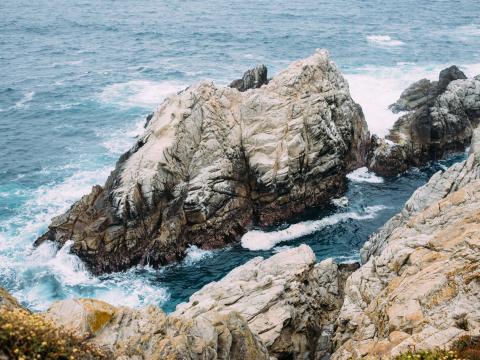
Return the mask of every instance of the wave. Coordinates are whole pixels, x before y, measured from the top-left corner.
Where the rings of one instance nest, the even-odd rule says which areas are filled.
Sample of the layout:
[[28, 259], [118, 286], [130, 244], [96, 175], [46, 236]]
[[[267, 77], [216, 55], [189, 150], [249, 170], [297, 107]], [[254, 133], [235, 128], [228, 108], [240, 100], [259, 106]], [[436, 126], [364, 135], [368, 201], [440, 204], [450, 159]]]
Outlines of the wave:
[[135, 80], [129, 82], [113, 84], [106, 87], [99, 95], [100, 100], [103, 102], [126, 108], [134, 107], [138, 107], [151, 109], [159, 105], [167, 96], [175, 93], [186, 86], [180, 82], [170, 81], [157, 82], [146, 80]]
[[14, 107], [16, 109], [20, 109], [28, 107], [28, 103], [32, 100], [35, 94], [35, 91], [25, 92], [23, 98], [17, 102], [16, 103]]
[[190, 266], [195, 264], [207, 258], [213, 257], [214, 251], [210, 250], [204, 250], [194, 245], [193, 245], [188, 248], [186, 252], [186, 256], [183, 262], [185, 265]]
[[394, 47], [403, 46], [404, 42], [394, 39], [387, 35], [370, 35], [368, 36], [367, 37], [367, 41], [372, 44], [376, 46], [387, 47]]
[[242, 247], [253, 251], [258, 250], [269, 250], [279, 243], [292, 240], [315, 232], [325, 227], [334, 225], [347, 220], [360, 220], [371, 219], [375, 217], [377, 213], [387, 208], [382, 205], [377, 205], [366, 207], [363, 213], [351, 212], [339, 213], [314, 221], [306, 221], [291, 225], [286, 229], [268, 232], [259, 230], [253, 230], [246, 233], [241, 239], [241, 243]]
[[366, 167], [362, 167], [362, 168], [357, 169], [350, 173], [346, 176], [350, 181], [357, 182], [378, 183], [383, 183], [384, 179], [383, 178], [376, 175], [372, 172], [369, 171]]
[[[88, 296], [106, 301], [114, 305], [137, 307], [147, 304], [160, 304], [168, 300], [169, 295], [166, 289], [152, 284], [155, 276], [158, 272], [147, 268], [135, 268], [125, 272], [111, 274], [100, 278], [95, 277], [88, 272], [83, 263], [77, 256], [70, 253], [73, 241], [67, 241], [65, 245], [58, 250], [56, 244], [49, 242], [45, 242], [32, 252], [30, 256], [16, 266], [17, 276], [17, 281], [21, 289], [12, 293], [21, 301], [28, 304], [30, 308], [40, 311], [46, 310], [52, 301], [72, 297], [76, 298]], [[138, 272], [144, 272], [152, 272], [152, 281], [148, 281], [144, 275]]]

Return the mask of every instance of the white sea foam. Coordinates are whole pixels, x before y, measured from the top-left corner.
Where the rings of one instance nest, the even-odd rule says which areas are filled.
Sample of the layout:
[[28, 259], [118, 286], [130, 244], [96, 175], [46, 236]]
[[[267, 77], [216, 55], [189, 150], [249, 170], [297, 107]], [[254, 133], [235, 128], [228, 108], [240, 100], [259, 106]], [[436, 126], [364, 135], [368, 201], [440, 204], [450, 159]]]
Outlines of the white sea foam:
[[201, 249], [194, 245], [192, 245], [187, 249], [185, 258], [183, 261], [184, 264], [188, 266], [195, 264], [202, 260], [211, 257], [215, 253], [211, 250], [205, 250]]
[[106, 140], [101, 143], [111, 154], [119, 155], [127, 151], [134, 143], [136, 138], [144, 133], [145, 116], [138, 120], [129, 128], [125, 129], [121, 129], [110, 133]]
[[113, 84], [108, 86], [100, 93], [99, 97], [101, 101], [123, 107], [140, 107], [147, 108], [150, 110], [159, 105], [167, 96], [175, 93], [185, 87], [184, 84], [174, 81], [169, 81], [157, 82], [146, 80], [135, 80], [129, 82]]
[[293, 248], [292, 246], [284, 245], [282, 246], [275, 246], [273, 249], [273, 253], [276, 254]]
[[259, 230], [253, 230], [248, 232], [242, 237], [241, 242], [242, 247], [252, 250], [269, 250], [279, 243], [295, 239], [318, 231], [325, 227], [333, 225], [350, 219], [359, 220], [372, 219], [381, 211], [387, 208], [381, 205], [366, 207], [364, 213], [351, 212], [339, 213], [314, 221], [306, 221], [291, 225], [286, 229], [268, 232]]
[[394, 39], [387, 35], [370, 35], [368, 36], [367, 37], [367, 41], [372, 44], [376, 46], [387, 47], [396, 47], [404, 45], [402, 41]]
[[357, 169], [347, 175], [347, 177], [350, 181], [357, 182], [378, 183], [383, 183], [384, 179], [383, 178], [376, 175], [372, 172], [369, 171], [366, 167], [362, 167], [362, 168]]
[[331, 199], [331, 203], [336, 206], [339, 207], [344, 207], [348, 206], [349, 202], [349, 199], [345, 196], [342, 197], [334, 199]]
[[35, 94], [34, 90], [29, 92], [26, 92], [22, 98], [15, 104], [14, 108], [19, 109], [25, 108], [28, 107], [28, 103], [32, 100]]

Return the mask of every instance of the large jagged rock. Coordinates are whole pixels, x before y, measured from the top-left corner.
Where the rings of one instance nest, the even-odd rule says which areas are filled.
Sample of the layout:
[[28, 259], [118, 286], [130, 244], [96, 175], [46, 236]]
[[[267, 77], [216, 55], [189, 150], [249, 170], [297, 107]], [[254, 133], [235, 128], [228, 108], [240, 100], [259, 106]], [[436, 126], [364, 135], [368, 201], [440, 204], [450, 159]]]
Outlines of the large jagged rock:
[[[480, 267], [480, 153], [472, 153], [467, 160], [433, 176], [429, 182], [414, 193], [401, 212], [384, 225], [365, 245], [361, 256], [366, 263], [348, 278], [345, 287], [345, 299], [337, 323], [335, 338], [337, 349], [332, 359], [380, 358], [387, 359], [413, 348], [417, 350], [448, 347], [451, 342], [463, 334], [476, 335], [480, 330]], [[474, 138], [473, 143], [478, 145], [478, 139]]]
[[427, 79], [422, 79], [410, 85], [407, 89], [403, 91], [399, 99], [389, 107], [395, 114], [402, 111], [409, 111], [418, 109], [425, 105], [431, 105], [434, 99], [445, 91], [450, 82], [461, 79], [467, 79], [466, 75], [456, 66], [454, 65], [445, 69], [440, 72], [438, 81], [431, 81]]
[[73, 243], [72, 251], [80, 256], [94, 273], [122, 270], [138, 263], [163, 264], [182, 259], [189, 244], [205, 248], [220, 247], [239, 238], [252, 224], [270, 225], [312, 206], [317, 206], [343, 191], [346, 185], [345, 174], [355, 168], [364, 165], [369, 136], [361, 108], [351, 99], [347, 83], [325, 51], [317, 51], [313, 56], [292, 64], [262, 87], [244, 92], [203, 82], [190, 87], [165, 101], [149, 122], [146, 132], [133, 148], [122, 156], [104, 186], [96, 186], [64, 214], [53, 219], [48, 231], [35, 244], [50, 239], [62, 244], [71, 239]]
[[229, 87], [234, 88], [242, 92], [251, 89], [259, 88], [263, 85], [268, 83], [267, 72], [267, 67], [262, 64], [256, 66], [256, 67], [245, 72], [242, 78], [232, 81]]
[[173, 316], [168, 316], [157, 307], [151, 306], [137, 310], [124, 307], [114, 307], [101, 301], [89, 299], [78, 299], [61, 301], [53, 304], [44, 316], [56, 324], [74, 332], [88, 341], [113, 353], [115, 359], [124, 360], [160, 360], [173, 359], [196, 360], [235, 360], [254, 359], [265, 360], [269, 358], [266, 348], [249, 329], [245, 321], [238, 313], [232, 312], [224, 314], [212, 313], [209, 318], [183, 319]]
[[373, 138], [368, 163], [370, 169], [383, 176], [393, 176], [413, 166], [420, 166], [431, 160], [437, 160], [451, 152], [463, 150], [470, 142], [473, 130], [480, 122], [480, 76], [468, 80], [456, 66], [442, 70], [438, 82], [430, 82], [425, 79], [411, 85], [391, 107], [394, 111], [405, 110], [411, 111], [400, 117], [395, 123], [385, 139]]
[[207, 285], [191, 296], [189, 302], [178, 305], [174, 315], [187, 319], [208, 318], [214, 314], [235, 311], [244, 316], [252, 332], [258, 335], [268, 349], [270, 356], [280, 359], [320, 359], [329, 355], [332, 350], [333, 325], [342, 303], [343, 285], [347, 276], [358, 267], [354, 264], [346, 265], [337, 265], [331, 258], [316, 264], [314, 254], [310, 247], [302, 244], [300, 247], [284, 251], [265, 260], [260, 257], [255, 258], [232, 271], [221, 280]]

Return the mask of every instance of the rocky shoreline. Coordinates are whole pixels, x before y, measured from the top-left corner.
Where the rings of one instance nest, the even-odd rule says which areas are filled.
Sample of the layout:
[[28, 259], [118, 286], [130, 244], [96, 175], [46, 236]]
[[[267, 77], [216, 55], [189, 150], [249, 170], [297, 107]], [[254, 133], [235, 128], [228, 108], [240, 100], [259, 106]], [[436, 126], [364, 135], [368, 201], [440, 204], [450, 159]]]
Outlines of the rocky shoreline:
[[[72, 239], [72, 251], [79, 255], [95, 274], [123, 270], [137, 264], [161, 265], [181, 259], [189, 245], [212, 249], [237, 240], [252, 225], [270, 225], [322, 203], [344, 192], [347, 172], [363, 166], [388, 177], [470, 145], [468, 159], [436, 174], [412, 195], [402, 210], [370, 237], [361, 250], [362, 264], [338, 264], [330, 258], [317, 263], [314, 252], [306, 245], [283, 251], [267, 259], [258, 257], [237, 268], [218, 281], [206, 285], [168, 315], [154, 305], [139, 309], [116, 307], [94, 299], [71, 299], [54, 303], [41, 317], [117, 359], [358, 359], [389, 359], [410, 350], [445, 348], [462, 336], [480, 336], [480, 136], [480, 75], [469, 80], [456, 66], [441, 71], [438, 82], [422, 80], [411, 85], [391, 108], [394, 112], [404, 111], [384, 140], [370, 135], [361, 109], [350, 97], [348, 85], [326, 51], [317, 51], [312, 57], [296, 62], [270, 80], [265, 66], [258, 66], [224, 89], [208, 82], [198, 83], [167, 99], [147, 121], [145, 135], [122, 157], [104, 186], [96, 186], [66, 213], [53, 219], [48, 231], [35, 244], [51, 239], [61, 245]], [[22, 307], [12, 296], [0, 289], [0, 307], [12, 311]]]
[[[363, 264], [337, 264], [331, 258], [316, 264], [314, 252], [306, 245], [283, 251], [267, 259], [256, 258], [233, 270], [222, 279], [209, 284], [191, 296], [188, 303], [179, 304], [175, 312], [167, 315], [154, 305], [136, 310], [123, 307], [114, 307], [101, 301], [88, 299], [66, 300], [55, 303], [43, 315], [48, 321], [85, 339], [88, 344], [104, 350], [116, 359], [357, 359], [390, 359], [411, 349], [422, 350], [447, 348], [461, 336], [480, 336], [480, 271], [480, 128], [475, 131], [468, 159], [434, 175], [428, 183], [416, 191], [407, 202], [404, 209], [383, 226], [365, 245], [362, 251]], [[18, 303], [8, 294], [0, 293], [0, 302], [11, 308], [19, 307]]]
[[122, 156], [104, 186], [96, 186], [64, 214], [53, 219], [48, 231], [36, 241], [36, 245], [48, 239], [63, 245], [68, 239], [73, 241], [72, 249], [95, 274], [123, 270], [138, 264], [162, 265], [182, 259], [188, 246], [194, 245], [204, 249], [217, 248], [238, 240], [252, 225], [268, 226], [302, 212], [307, 208], [321, 205], [346, 190], [346, 173], [365, 164], [370, 137], [361, 108], [350, 97], [348, 84], [325, 50], [319, 50], [311, 57], [293, 63], [266, 83], [266, 70], [261, 67], [243, 76], [241, 90], [228, 87], [218, 87], [210, 82], [198, 83], [165, 100], [149, 121], [146, 131], [134, 147]]

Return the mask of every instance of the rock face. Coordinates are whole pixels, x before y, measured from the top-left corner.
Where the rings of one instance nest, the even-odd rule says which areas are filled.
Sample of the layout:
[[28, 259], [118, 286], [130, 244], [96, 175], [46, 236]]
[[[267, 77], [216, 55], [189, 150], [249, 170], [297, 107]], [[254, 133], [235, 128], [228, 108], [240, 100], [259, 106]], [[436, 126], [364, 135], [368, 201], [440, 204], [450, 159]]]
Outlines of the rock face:
[[347, 276], [356, 268], [355, 264], [338, 266], [331, 258], [316, 264], [314, 254], [310, 247], [302, 245], [297, 248], [284, 251], [265, 260], [258, 257], [235, 269], [218, 282], [211, 283], [192, 295], [189, 302], [178, 305], [174, 315], [184, 318], [193, 319], [209, 317], [218, 312], [222, 314], [235, 311], [243, 315], [253, 333], [257, 334], [268, 349], [270, 356], [280, 359], [320, 359], [329, 355], [332, 350], [333, 325], [342, 303], [343, 285]]
[[395, 175], [413, 166], [420, 166], [431, 160], [436, 160], [450, 152], [463, 150], [470, 142], [473, 130], [480, 122], [480, 77], [468, 79], [456, 66], [442, 70], [438, 82], [430, 82], [425, 79], [415, 83], [405, 90], [398, 101], [390, 107], [394, 111], [410, 111], [397, 120], [386, 139], [373, 138], [371, 151], [369, 155], [368, 165], [370, 169], [383, 176], [390, 176]]
[[234, 80], [228, 87], [234, 88], [242, 92], [243, 92], [249, 89], [253, 89], [261, 87], [263, 85], [268, 83], [267, 72], [267, 67], [263, 64], [255, 66], [256, 67], [245, 72], [242, 78]]
[[327, 359], [333, 350], [333, 326], [342, 305], [344, 283], [347, 277], [358, 268], [358, 264], [337, 265], [331, 258], [316, 264], [314, 254], [310, 247], [302, 245], [297, 248], [286, 250], [265, 260], [258, 257], [235, 269], [219, 281], [209, 284], [191, 296], [190, 301], [179, 305], [174, 313], [167, 315], [156, 307], [152, 306], [137, 310], [124, 307], [114, 307], [101, 301], [89, 299], [67, 300], [54, 303], [44, 315], [57, 325], [72, 330], [94, 344], [114, 354], [116, 359], [252, 359]]
[[62, 244], [73, 239], [72, 251], [79, 255], [94, 273], [122, 270], [138, 263], [163, 264], [182, 259], [189, 244], [211, 249], [236, 240], [253, 224], [270, 225], [312, 206], [318, 205], [343, 191], [346, 183], [345, 173], [364, 164], [369, 138], [368, 130], [361, 109], [350, 97], [348, 86], [326, 51], [317, 51], [312, 57], [294, 63], [262, 87], [243, 92], [230, 88], [216, 87], [212, 82], [201, 82], [167, 99], [150, 120], [144, 135], [131, 150], [122, 156], [104, 186], [96, 186], [64, 214], [53, 219], [48, 231], [35, 244], [50, 239]]
[[195, 360], [236, 360], [251, 359], [268, 360], [268, 354], [266, 348], [249, 329], [245, 321], [238, 313], [232, 312], [222, 315], [212, 313], [209, 319], [199, 318], [192, 320], [168, 316], [156, 307], [151, 306], [138, 310], [122, 307], [117, 308], [101, 301], [88, 299], [60, 301], [54, 304], [44, 316], [51, 321], [86, 338], [92, 343], [113, 353], [115, 359], [156, 360], [176, 359]]
[[480, 309], [478, 305], [480, 292], [480, 153], [474, 153], [465, 161], [455, 165], [443, 173], [436, 173], [429, 182], [414, 193], [401, 213], [393, 218], [365, 245], [362, 254], [365, 264], [350, 276], [345, 286], [345, 299], [337, 323], [335, 338], [337, 349], [332, 359], [345, 359], [366, 357], [388, 359], [413, 347], [417, 350], [448, 346], [453, 340], [464, 334], [474, 335], [480, 332]]
[[0, 287], [0, 307], [5, 307], [10, 310], [17, 308], [21, 308], [21, 306], [16, 299], [12, 296], [4, 289]]

